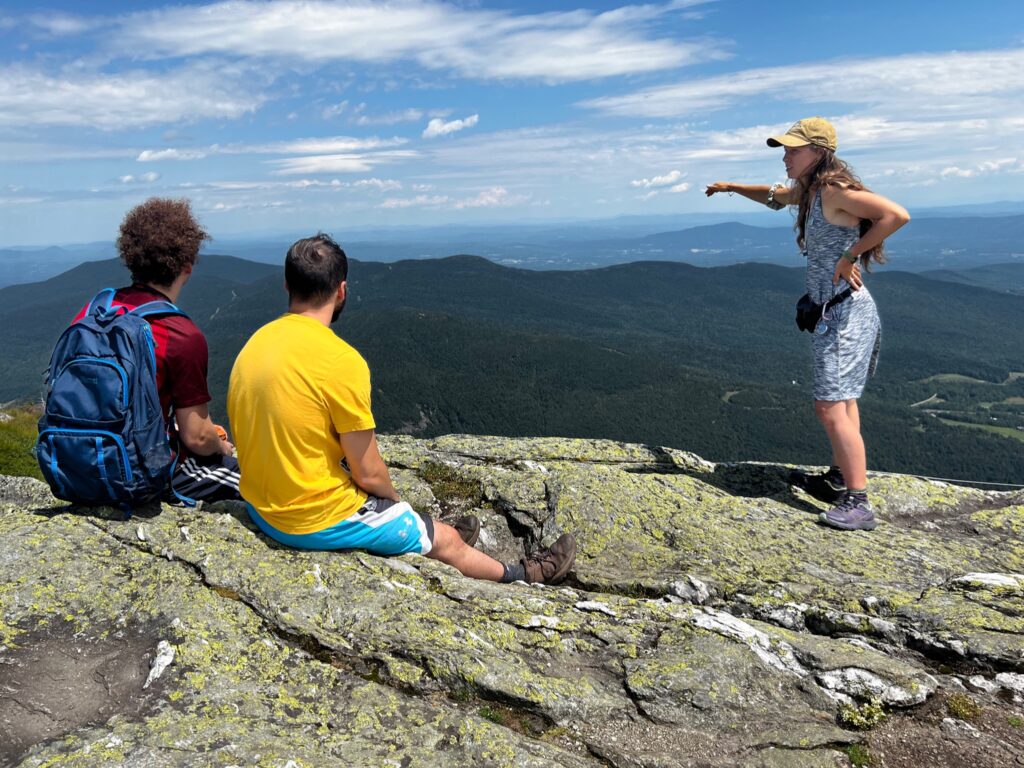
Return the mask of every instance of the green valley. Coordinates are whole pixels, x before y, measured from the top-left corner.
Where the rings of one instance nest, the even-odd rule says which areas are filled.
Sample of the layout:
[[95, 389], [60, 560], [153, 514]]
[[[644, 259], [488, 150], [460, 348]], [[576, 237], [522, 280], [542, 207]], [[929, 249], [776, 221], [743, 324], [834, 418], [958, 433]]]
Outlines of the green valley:
[[[802, 288], [802, 270], [759, 263], [707, 268], [668, 262], [640, 262], [591, 270], [533, 272], [503, 267], [478, 257], [460, 257], [390, 263], [352, 262], [350, 274], [350, 301], [335, 331], [361, 351], [373, 370], [374, 405], [379, 431], [431, 436], [452, 432], [506, 435], [602, 437], [689, 449], [710, 459], [828, 463], [827, 442], [813, 415], [809, 394], [810, 363], [809, 336], [798, 332], [790, 315]], [[882, 269], [868, 279], [883, 319], [882, 363], [861, 404], [872, 469], [1011, 483], [1024, 479], [1024, 456], [1013, 432], [1024, 423], [1024, 378], [1017, 376], [1024, 339], [1024, 297]], [[204, 256], [180, 302], [209, 337], [214, 415], [223, 420], [227, 380], [235, 354], [252, 331], [286, 309], [282, 269], [223, 256]], [[66, 323], [96, 288], [127, 281], [117, 261], [87, 263], [45, 282], [0, 288], [0, 319], [6, 331], [0, 401], [36, 398], [51, 347]]]

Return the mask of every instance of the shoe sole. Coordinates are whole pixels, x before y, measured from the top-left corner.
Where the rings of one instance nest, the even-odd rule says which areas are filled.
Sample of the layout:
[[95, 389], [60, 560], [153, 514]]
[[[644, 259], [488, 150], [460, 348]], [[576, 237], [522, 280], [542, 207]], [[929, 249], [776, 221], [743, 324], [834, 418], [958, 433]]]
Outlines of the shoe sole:
[[465, 543], [470, 547], [474, 547], [479, 538], [480, 528], [480, 524], [478, 519], [475, 520], [475, 525], [472, 529], [467, 531], [468, 537], [463, 537], [463, 529], [455, 528], [456, 531]]
[[839, 530], [856, 531], [860, 530], [869, 531], [874, 530], [877, 526], [877, 521], [873, 520], [869, 522], [851, 524], [847, 524], [832, 520], [828, 517], [826, 513], [821, 513], [818, 518], [819, 522], [825, 525]]
[[568, 544], [571, 545], [571, 551], [562, 553], [566, 555], [566, 559], [562, 566], [549, 578], [544, 581], [545, 584], [553, 585], [562, 582], [571, 570], [574, 564], [577, 551], [577, 545], [574, 537], [571, 537], [567, 534], [563, 534], [552, 546], [553, 550], [563, 538], [568, 537]]

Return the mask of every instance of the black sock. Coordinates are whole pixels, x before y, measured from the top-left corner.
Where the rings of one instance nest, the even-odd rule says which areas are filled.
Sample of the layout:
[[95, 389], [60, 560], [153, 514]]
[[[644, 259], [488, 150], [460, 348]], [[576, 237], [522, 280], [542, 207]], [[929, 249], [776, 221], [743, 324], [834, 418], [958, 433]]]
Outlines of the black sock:
[[525, 569], [521, 562], [513, 563], [503, 564], [504, 569], [504, 573], [500, 581], [502, 583], [511, 583], [515, 581], [525, 581]]
[[853, 489], [847, 491], [847, 497], [851, 500], [858, 503], [863, 503], [867, 502], [867, 489], [859, 490], [851, 490]]

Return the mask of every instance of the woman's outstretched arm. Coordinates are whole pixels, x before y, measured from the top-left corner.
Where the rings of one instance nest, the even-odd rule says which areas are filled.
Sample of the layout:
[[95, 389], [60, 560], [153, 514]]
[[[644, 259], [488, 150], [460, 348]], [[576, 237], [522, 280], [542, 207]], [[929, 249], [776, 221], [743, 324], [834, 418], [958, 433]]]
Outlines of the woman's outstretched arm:
[[745, 185], [721, 181], [710, 184], [706, 187], [705, 194], [709, 197], [721, 192], [736, 193], [763, 205], [769, 205], [768, 195], [770, 191], [774, 186], [773, 202], [779, 207], [788, 206], [795, 201], [794, 192], [785, 184], [765, 185]]

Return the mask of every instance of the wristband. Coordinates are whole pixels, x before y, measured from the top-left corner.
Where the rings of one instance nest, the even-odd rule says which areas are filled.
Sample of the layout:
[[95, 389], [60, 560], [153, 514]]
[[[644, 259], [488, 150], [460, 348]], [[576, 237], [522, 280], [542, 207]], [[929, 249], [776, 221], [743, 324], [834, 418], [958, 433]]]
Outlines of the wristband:
[[846, 260], [852, 264], [856, 264], [858, 260], [858, 257], [852, 254], [849, 249], [844, 249], [840, 257]]
[[781, 203], [774, 201], [776, 191], [780, 185], [776, 183], [770, 186], [767, 195], [767, 200], [766, 205], [771, 209], [778, 210], [784, 207]]

